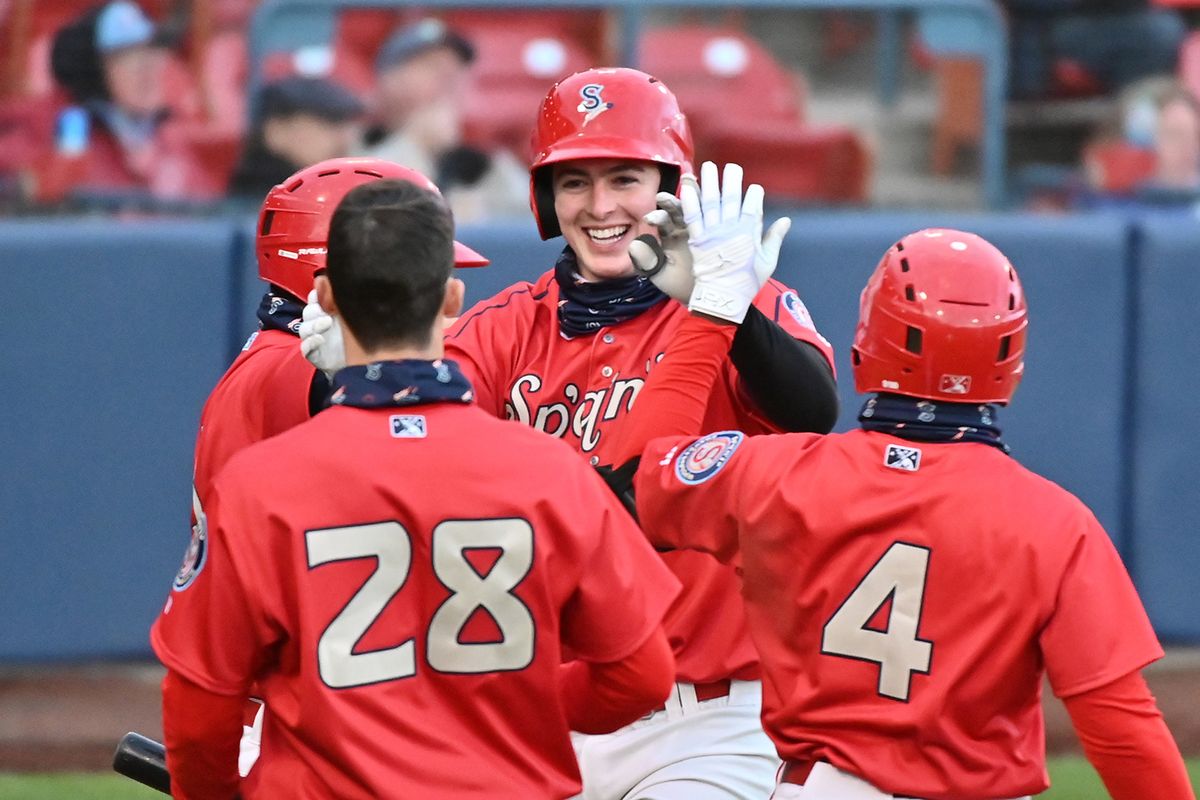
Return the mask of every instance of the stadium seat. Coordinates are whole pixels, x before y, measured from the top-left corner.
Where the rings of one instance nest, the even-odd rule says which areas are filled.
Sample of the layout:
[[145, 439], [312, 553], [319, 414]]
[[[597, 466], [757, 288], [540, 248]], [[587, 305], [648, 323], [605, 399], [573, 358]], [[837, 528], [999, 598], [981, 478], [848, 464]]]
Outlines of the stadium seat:
[[238, 30], [225, 30], [213, 35], [206, 46], [203, 61], [202, 79], [204, 83], [208, 120], [214, 130], [236, 134], [241, 133], [246, 127], [246, 110], [245, 89], [248, 78], [248, 56], [245, 35]]
[[6, 99], [0, 106], [0, 174], [16, 174], [31, 165], [46, 149], [48, 142], [53, 140], [55, 105], [50, 98], [26, 96]]
[[476, 47], [476, 58], [465, 123], [465, 134], [468, 141], [483, 148], [504, 147], [521, 156], [528, 155], [529, 141], [539, 105], [551, 86], [562, 77], [593, 66], [591, 52], [578, 41], [542, 26], [516, 26], [505, 24], [503, 17], [489, 21], [475, 16], [470, 22], [454, 27]]
[[810, 204], [860, 204], [868, 199], [872, 159], [870, 153], [857, 135], [845, 128], [834, 126], [799, 126], [785, 121], [767, 122], [763, 121], [750, 130], [740, 126], [719, 125], [709, 130], [699, 151], [700, 157], [720, 163], [735, 162], [743, 166], [749, 179], [762, 185], [770, 200]]
[[180, 134], [185, 146], [203, 167], [196, 175], [195, 181], [192, 185], [194, 193], [198, 198], [218, 197], [224, 194], [243, 147], [241, 134], [236, 131], [216, 130], [206, 124], [185, 126]]
[[718, 121], [737, 116], [745, 118], [748, 125], [761, 120], [803, 123], [806, 86], [801, 77], [788, 71], [758, 42], [735, 28], [686, 25], [648, 29], [639, 43], [638, 62], [643, 70], [663, 80], [677, 96], [695, 131], [702, 131]]
[[866, 146], [852, 129], [835, 126], [810, 126], [805, 119], [806, 88], [803, 79], [780, 64], [764, 46], [736, 28], [684, 25], [647, 30], [639, 44], [639, 62], [644, 70], [662, 79], [677, 96], [694, 132], [699, 158], [740, 163], [755, 182], [761, 183], [772, 199], [803, 203], [858, 203], [867, 198], [871, 158]]

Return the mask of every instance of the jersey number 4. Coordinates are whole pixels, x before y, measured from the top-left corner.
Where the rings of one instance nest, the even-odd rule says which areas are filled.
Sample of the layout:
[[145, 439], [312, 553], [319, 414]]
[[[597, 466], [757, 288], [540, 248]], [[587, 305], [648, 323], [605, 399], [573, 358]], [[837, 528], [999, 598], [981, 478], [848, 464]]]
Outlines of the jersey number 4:
[[[519, 670], [529, 665], [534, 656], [535, 626], [531, 612], [512, 592], [528, 574], [533, 564], [533, 529], [524, 519], [496, 519], [488, 520], [451, 520], [440, 523], [432, 532], [432, 573], [452, 593], [432, 616], [426, 634], [426, 660], [438, 672], [465, 674]], [[410, 677], [416, 674], [415, 640], [411, 638], [392, 648], [358, 653], [352, 651], [391, 600], [400, 592], [410, 573], [412, 554], [411, 537], [400, 523], [393, 521], [310, 531], [305, 534], [309, 568], [333, 562], [371, 558], [377, 560], [377, 568], [323, 632], [318, 643], [318, 666], [323, 683], [333, 688], [347, 688]], [[459, 640], [460, 632], [477, 609], [483, 609], [493, 617], [501, 634], [499, 642], [463, 644]], [[501, 555], [485, 576], [481, 576], [466, 558], [466, 550], [497, 549]]]
[[[823, 628], [822, 654], [879, 663], [878, 694], [905, 702], [909, 699], [912, 672], [929, 674], [933, 643], [920, 639], [918, 634], [930, 552], [928, 548], [895, 541], [845, 599]], [[880, 630], [870, 624], [890, 599], [891, 605], [885, 630]]]

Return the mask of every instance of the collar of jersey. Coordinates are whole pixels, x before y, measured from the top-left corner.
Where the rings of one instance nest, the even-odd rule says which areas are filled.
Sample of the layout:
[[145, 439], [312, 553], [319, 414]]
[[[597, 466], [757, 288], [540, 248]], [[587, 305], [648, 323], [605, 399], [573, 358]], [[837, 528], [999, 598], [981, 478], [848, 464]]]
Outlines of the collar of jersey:
[[594, 282], [585, 281], [580, 274], [576, 254], [567, 246], [555, 264], [554, 276], [561, 292], [557, 313], [561, 335], [568, 338], [593, 335], [603, 328], [615, 325], [638, 316], [668, 297], [646, 278], [637, 276]]
[[886, 433], [907, 440], [932, 443], [975, 442], [997, 447], [1007, 454], [1010, 450], [1001, 437], [1001, 430], [996, 422], [996, 406], [989, 404], [946, 403], [888, 394], [878, 394], [867, 400], [858, 418], [862, 429]]
[[298, 337], [303, 307], [303, 303], [290, 295], [268, 291], [262, 298], [257, 313], [260, 330], [279, 330]]
[[364, 408], [403, 407], [440, 402], [471, 403], [474, 398], [472, 387], [455, 362], [448, 360], [399, 360], [375, 362], [366, 365], [350, 366], [339, 371], [333, 378], [334, 390], [330, 404]]

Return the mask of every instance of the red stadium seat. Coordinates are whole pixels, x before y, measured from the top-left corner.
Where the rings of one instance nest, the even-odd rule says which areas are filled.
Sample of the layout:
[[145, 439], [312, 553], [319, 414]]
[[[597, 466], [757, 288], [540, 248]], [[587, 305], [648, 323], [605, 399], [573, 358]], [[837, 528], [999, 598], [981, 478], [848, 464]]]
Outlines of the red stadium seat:
[[207, 45], [204, 55], [202, 77], [204, 81], [209, 122], [214, 130], [238, 134], [246, 128], [246, 106], [245, 89], [248, 78], [248, 57], [246, 39], [242, 32], [235, 30], [226, 30], [213, 35]]
[[782, 121], [758, 123], [753, 130], [735, 126], [720, 126], [709, 131], [699, 152], [700, 157], [720, 163], [732, 161], [743, 166], [748, 180], [761, 184], [770, 200], [787, 200], [795, 202], [829, 204], [864, 203], [868, 198], [872, 159], [869, 151], [854, 132], [843, 127], [801, 126]]
[[856, 132], [845, 127], [814, 127], [805, 123], [805, 86], [802, 78], [783, 67], [763, 45], [740, 31], [727, 27], [680, 26], [647, 31], [639, 45], [641, 67], [664, 81], [676, 95], [692, 126], [699, 159], [741, 163], [750, 179], [763, 185], [771, 199], [808, 203], [858, 203], [866, 200], [872, 158]]
[[645, 71], [663, 80], [677, 96], [694, 129], [702, 130], [719, 120], [741, 115], [748, 120], [784, 120], [797, 124], [803, 123], [806, 87], [802, 78], [783, 67], [761, 43], [738, 30], [727, 27], [679, 26], [646, 30], [639, 44], [639, 66]]
[[203, 169], [196, 171], [192, 188], [197, 197], [217, 197], [224, 194], [242, 149], [242, 139], [240, 133], [228, 131], [216, 131], [205, 125], [187, 127], [181, 134], [184, 145]]
[[6, 99], [0, 106], [0, 174], [20, 172], [36, 162], [52, 145], [54, 137], [54, 124], [58, 105], [53, 97], [38, 97], [26, 96]]
[[593, 66], [592, 53], [578, 41], [540, 27], [515, 27], [494, 21], [475, 19], [471, 24], [455, 27], [476, 47], [476, 58], [465, 123], [466, 140], [483, 147], [502, 146], [521, 156], [528, 155], [529, 141], [534, 125], [537, 108], [551, 86], [560, 78]]

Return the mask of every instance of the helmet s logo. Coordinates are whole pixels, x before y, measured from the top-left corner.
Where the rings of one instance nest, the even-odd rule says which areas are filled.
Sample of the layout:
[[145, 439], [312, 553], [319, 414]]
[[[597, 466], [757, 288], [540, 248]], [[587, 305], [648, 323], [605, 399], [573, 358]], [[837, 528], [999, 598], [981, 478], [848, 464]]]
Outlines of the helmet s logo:
[[604, 100], [602, 96], [603, 84], [585, 84], [580, 90], [581, 101], [576, 110], [584, 114], [583, 126], [585, 126], [601, 114], [611, 108], [613, 104]]
[[965, 394], [970, 391], [971, 381], [971, 376], [959, 375], [943, 374], [940, 379], [939, 388], [940, 392], [948, 394]]

